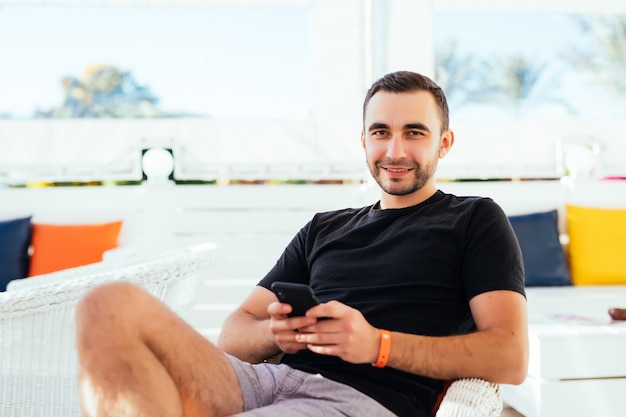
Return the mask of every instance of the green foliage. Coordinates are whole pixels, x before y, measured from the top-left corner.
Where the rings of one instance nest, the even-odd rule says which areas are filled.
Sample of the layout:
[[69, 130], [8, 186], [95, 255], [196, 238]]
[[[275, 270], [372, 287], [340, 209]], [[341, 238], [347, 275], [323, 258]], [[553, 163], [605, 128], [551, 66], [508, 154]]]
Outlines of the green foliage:
[[458, 105], [488, 103], [506, 108], [515, 114], [519, 114], [524, 106], [533, 104], [540, 101], [557, 103], [574, 112], [569, 106], [553, 94], [558, 86], [559, 82], [549, 75], [547, 64], [527, 57], [520, 54], [514, 54], [480, 59], [476, 56], [462, 56], [458, 54], [456, 44], [448, 41], [439, 51], [436, 60], [435, 78], [445, 91], [450, 102]]
[[454, 104], [462, 105], [469, 102], [475, 101], [481, 93], [480, 86], [476, 85], [480, 71], [480, 66], [476, 57], [469, 55], [461, 55], [458, 51], [458, 41], [449, 40], [436, 49], [435, 56], [435, 80], [442, 88], [446, 93], [451, 105]]
[[624, 96], [626, 92], [626, 16], [609, 16], [603, 15], [590, 17], [573, 17], [590, 41], [590, 45], [582, 47], [578, 45], [564, 53], [564, 58], [572, 67], [586, 75], [589, 80], [610, 94], [616, 96]]
[[45, 111], [38, 111], [35, 117], [46, 118], [80, 118], [159, 117], [165, 116], [163, 112], [157, 108], [158, 99], [151, 92], [149, 88], [138, 84], [130, 72], [121, 71], [114, 66], [106, 65], [94, 65], [86, 68], [82, 78], [66, 77], [60, 81], [64, 92], [64, 99], [62, 105]]

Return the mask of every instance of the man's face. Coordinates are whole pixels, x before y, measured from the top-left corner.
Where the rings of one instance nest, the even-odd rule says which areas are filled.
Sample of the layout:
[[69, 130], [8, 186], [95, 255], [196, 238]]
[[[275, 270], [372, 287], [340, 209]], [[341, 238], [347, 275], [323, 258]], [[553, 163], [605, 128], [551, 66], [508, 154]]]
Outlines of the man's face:
[[437, 165], [438, 159], [447, 149], [441, 150], [441, 123], [434, 97], [428, 91], [418, 91], [403, 93], [379, 91], [371, 99], [366, 109], [362, 142], [371, 174], [385, 193], [396, 196], [402, 196], [412, 194], [421, 189], [433, 178]]

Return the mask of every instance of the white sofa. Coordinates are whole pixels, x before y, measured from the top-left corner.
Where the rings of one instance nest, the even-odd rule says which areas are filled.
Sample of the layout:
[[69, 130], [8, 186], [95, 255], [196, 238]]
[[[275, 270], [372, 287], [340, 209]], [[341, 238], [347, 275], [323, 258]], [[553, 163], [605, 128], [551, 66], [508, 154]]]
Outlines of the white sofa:
[[504, 401], [526, 417], [584, 417], [588, 416], [621, 417], [626, 409], [626, 364], [623, 357], [626, 350], [626, 322], [612, 322], [608, 314], [609, 307], [626, 306], [626, 285], [609, 286], [536, 287], [527, 289], [530, 329], [530, 359], [528, 376], [521, 386], [502, 385]]

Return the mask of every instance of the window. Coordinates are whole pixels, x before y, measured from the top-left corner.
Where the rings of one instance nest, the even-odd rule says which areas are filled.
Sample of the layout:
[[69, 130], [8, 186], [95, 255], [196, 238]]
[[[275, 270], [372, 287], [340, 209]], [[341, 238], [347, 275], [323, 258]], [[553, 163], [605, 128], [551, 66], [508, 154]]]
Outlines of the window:
[[130, 180], [141, 178], [140, 160], [142, 151], [155, 145], [171, 149], [174, 155], [174, 177], [181, 180], [242, 179], [296, 179], [369, 178], [359, 143], [362, 99], [371, 82], [387, 72], [406, 69], [421, 72], [438, 80], [447, 91], [456, 141], [453, 151], [439, 163], [440, 179], [557, 178], [567, 172], [568, 148], [592, 151], [583, 158], [595, 176], [625, 176], [626, 91], [624, 87], [626, 3], [621, 0], [525, 0], [341, 0], [26, 0], [19, 2], [0, 0], [0, 147], [0, 183], [19, 183], [41, 179], [49, 181]]
[[626, 15], [598, 15], [584, 14], [491, 12], [487, 13], [439, 13], [435, 15], [435, 77], [447, 93], [452, 110], [458, 119], [469, 118], [493, 119], [500, 118], [556, 119], [578, 117], [617, 118], [626, 116], [626, 82], [621, 73], [626, 66]]
[[311, 112], [312, 87], [308, 22], [308, 10], [304, 7], [281, 7], [249, 8], [221, 6], [207, 7], [84, 7], [60, 6], [56, 7], [4, 7], [0, 11], [0, 51], [4, 63], [0, 69], [0, 113], [5, 118], [158, 118], [175, 117], [307, 119]]
[[435, 53], [434, 77], [446, 91], [450, 103], [451, 122], [457, 133], [457, 143], [448, 160], [442, 161], [440, 173], [449, 178], [557, 178], [567, 173], [570, 150], [586, 149], [590, 155], [585, 160], [586, 166], [592, 164], [591, 174], [599, 177], [624, 175], [624, 141], [619, 139], [626, 114], [626, 85], [623, 74], [626, 63], [626, 13], [617, 2], [604, 2], [602, 7], [592, 2], [579, 2], [575, 5], [558, 2], [543, 5], [535, 1], [522, 5], [505, 2], [482, 1], [469, 6], [453, 0], [435, 2], [433, 41]]
[[363, 3], [359, 0], [347, 0], [339, 3], [298, 0], [168, 1], [129, 0], [125, 2], [49, 0], [2, 7], [0, 0], [0, 55], [6, 58], [0, 72], [0, 141], [6, 152], [0, 153], [0, 179], [13, 184], [42, 177], [49, 181], [141, 178], [140, 161], [142, 150], [156, 145], [173, 149], [176, 179], [255, 178], [291, 178], [361, 176], [365, 168], [359, 151], [360, 105], [365, 89]]

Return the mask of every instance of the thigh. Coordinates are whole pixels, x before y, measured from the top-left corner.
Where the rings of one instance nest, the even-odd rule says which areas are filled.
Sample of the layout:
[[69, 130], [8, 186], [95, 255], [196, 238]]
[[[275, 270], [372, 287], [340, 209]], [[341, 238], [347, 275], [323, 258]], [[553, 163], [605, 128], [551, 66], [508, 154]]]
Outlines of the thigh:
[[117, 352], [123, 352], [129, 356], [124, 359], [134, 363], [139, 362], [144, 354], [153, 355], [166, 371], [176, 386], [186, 416], [230, 415], [241, 411], [243, 407], [241, 392], [236, 374], [225, 354], [178, 316], [158, 299], [140, 288], [131, 284], [119, 282], [97, 288], [87, 295], [80, 306], [77, 324], [81, 327], [90, 327], [91, 344], [97, 343], [101, 352], [108, 356]]
[[286, 365], [260, 364], [250, 364], [242, 362], [235, 358], [229, 357], [240, 381], [244, 402], [244, 412], [235, 415], [239, 417], [272, 417], [279, 416], [302, 417], [394, 417], [393, 413], [371, 398], [351, 387], [325, 378], [318, 374], [312, 374], [296, 370]]

